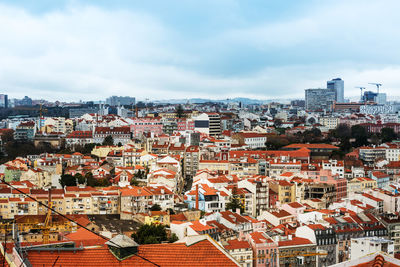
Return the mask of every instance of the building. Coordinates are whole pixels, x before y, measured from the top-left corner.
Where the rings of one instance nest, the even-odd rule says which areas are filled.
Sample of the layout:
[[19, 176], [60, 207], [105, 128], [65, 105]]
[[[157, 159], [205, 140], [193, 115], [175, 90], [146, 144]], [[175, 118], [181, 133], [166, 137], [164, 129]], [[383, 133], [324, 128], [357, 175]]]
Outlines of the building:
[[194, 119], [194, 130], [200, 132], [200, 133], [204, 133], [211, 136], [217, 136], [221, 134], [221, 119], [219, 114], [217, 113], [202, 113]]
[[38, 247], [34, 249], [25, 248], [21, 250], [17, 248], [18, 254], [14, 258], [14, 266], [52, 266], [55, 262], [59, 266], [165, 266], [240, 266], [239, 263], [211, 238], [205, 235], [189, 237], [181, 242], [174, 243], [156, 244], [138, 245], [135, 241], [128, 237], [123, 235], [117, 235], [107, 242], [102, 246], [94, 247], [80, 247], [83, 237], [71, 245], [70, 243], [65, 246], [61, 244], [52, 248], [44, 247]]
[[394, 243], [394, 250], [396, 253], [400, 251], [400, 217], [399, 215], [391, 214], [387, 214], [380, 217], [381, 221], [386, 228], [388, 232], [388, 238], [391, 239]]
[[334, 89], [306, 89], [305, 92], [306, 109], [311, 111], [324, 110], [329, 111], [333, 110], [334, 104], [336, 100], [336, 90]]
[[336, 94], [336, 102], [343, 103], [344, 101], [344, 81], [340, 78], [336, 78], [329, 81], [327, 81], [327, 88], [333, 90], [331, 89], [335, 90]]
[[99, 108], [90, 107], [88, 108], [74, 108], [69, 109], [69, 118], [77, 118], [81, 117], [85, 114], [97, 114], [99, 112]]
[[119, 106], [130, 105], [134, 105], [136, 104], [135, 99], [135, 97], [131, 97], [127, 96], [123, 97], [124, 96], [112, 96], [106, 99], [106, 104], [107, 104], [111, 106]]
[[6, 94], [0, 94], [0, 108], [8, 108], [8, 95]]
[[28, 122], [22, 122], [17, 126], [15, 131], [14, 134], [14, 139], [17, 140], [33, 140], [35, 135], [36, 130], [35, 126], [35, 122], [31, 121], [26, 121]]
[[360, 238], [352, 238], [351, 240], [350, 255], [350, 259], [353, 260], [375, 252], [383, 252], [393, 257], [394, 255], [394, 241], [386, 239], [377, 237], [362, 237]]
[[132, 137], [130, 129], [130, 127], [96, 127], [93, 134], [93, 142], [101, 144], [107, 136], [111, 136], [113, 139], [114, 145], [121, 143], [122, 145], [126, 144], [130, 141]]
[[250, 245], [247, 241], [242, 241], [236, 239], [232, 240], [228, 240], [227, 242], [228, 244], [223, 247], [228, 251], [231, 256], [235, 258], [237, 262], [239, 262], [242, 267], [252, 267], [253, 265], [253, 253], [252, 249]]
[[336, 263], [337, 261], [336, 257], [337, 253], [337, 243], [335, 231], [331, 228], [328, 228], [320, 224], [311, 224], [309, 225], [301, 226], [296, 229], [296, 236], [308, 239], [317, 245], [317, 252], [322, 255], [318, 258], [318, 266], [329, 266]]
[[262, 148], [266, 146], [265, 144], [267, 140], [267, 138], [266, 134], [259, 133], [253, 132], [240, 132], [235, 134], [231, 137], [239, 143], [239, 145], [246, 145], [251, 149], [257, 149]]

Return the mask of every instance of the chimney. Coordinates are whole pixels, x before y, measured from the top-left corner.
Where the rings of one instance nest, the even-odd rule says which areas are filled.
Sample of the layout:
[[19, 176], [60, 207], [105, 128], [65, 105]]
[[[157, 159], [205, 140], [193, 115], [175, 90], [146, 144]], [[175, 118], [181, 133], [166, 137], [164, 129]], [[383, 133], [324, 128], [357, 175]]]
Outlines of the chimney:
[[241, 215], [240, 208], [237, 208], [236, 211], [237, 214]]
[[196, 184], [196, 208], [198, 211], [199, 207], [199, 186], [200, 185]]

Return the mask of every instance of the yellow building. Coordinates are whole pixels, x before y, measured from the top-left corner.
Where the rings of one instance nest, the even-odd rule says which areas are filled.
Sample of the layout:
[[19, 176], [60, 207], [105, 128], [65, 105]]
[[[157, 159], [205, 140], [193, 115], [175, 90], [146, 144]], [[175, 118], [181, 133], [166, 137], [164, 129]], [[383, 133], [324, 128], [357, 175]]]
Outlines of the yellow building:
[[288, 203], [297, 201], [296, 200], [296, 195], [295, 186], [292, 184], [285, 180], [276, 180], [270, 182], [270, 189], [277, 193], [278, 195], [278, 201], [282, 204]]
[[122, 145], [121, 147], [115, 146], [96, 146], [91, 152], [91, 154], [96, 156], [100, 158], [104, 158], [112, 151], [120, 151], [124, 150], [124, 147]]
[[377, 188], [377, 181], [371, 178], [367, 177], [359, 177], [351, 180], [351, 182], [355, 181], [355, 180], [360, 182], [361, 184], [361, 190], [369, 189], [373, 189]]
[[199, 168], [197, 169], [201, 170], [206, 169], [210, 171], [214, 171], [221, 174], [229, 174], [230, 169], [230, 165], [229, 161], [225, 160], [200, 160], [199, 163]]

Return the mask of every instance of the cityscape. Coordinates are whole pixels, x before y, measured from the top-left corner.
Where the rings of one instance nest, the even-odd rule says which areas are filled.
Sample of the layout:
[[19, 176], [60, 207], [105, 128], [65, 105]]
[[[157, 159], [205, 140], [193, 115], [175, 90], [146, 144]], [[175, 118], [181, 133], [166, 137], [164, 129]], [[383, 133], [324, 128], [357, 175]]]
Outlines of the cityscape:
[[[400, 266], [400, 106], [396, 51], [388, 38], [372, 46], [357, 41], [358, 31], [380, 37], [396, 33], [396, 3], [392, 1], [394, 11], [384, 4], [355, 1], [338, 1], [322, 4], [291, 3], [289, 7], [268, 3], [258, 3], [253, 6], [243, 1], [195, 4], [170, 0], [162, 3], [84, 3], [80, 1], [53, 3], [44, 1], [0, 4], [0, 21], [15, 32], [15, 38], [0, 25], [0, 32], [8, 41], [0, 47], [0, 58], [7, 62], [0, 71], [0, 266], [26, 267], [47, 266], [226, 266], [256, 267], [333, 266]], [[359, 25], [347, 16], [360, 9], [368, 14], [384, 11], [387, 16], [375, 24]], [[324, 43], [330, 36], [320, 29], [331, 29], [333, 35], [343, 29], [343, 40], [349, 48], [344, 50], [340, 40]], [[343, 17], [328, 23], [322, 14], [338, 14]], [[43, 38], [53, 34], [54, 38], [44, 43]]]

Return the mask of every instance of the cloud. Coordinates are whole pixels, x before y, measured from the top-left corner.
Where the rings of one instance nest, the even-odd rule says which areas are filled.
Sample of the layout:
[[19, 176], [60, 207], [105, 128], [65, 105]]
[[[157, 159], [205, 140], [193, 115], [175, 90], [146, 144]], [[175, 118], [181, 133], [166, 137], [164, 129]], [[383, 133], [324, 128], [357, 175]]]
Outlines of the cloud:
[[[240, 96], [264, 99], [304, 97], [304, 88], [324, 87], [328, 79], [341, 77], [345, 80], [346, 96], [357, 97], [359, 92], [354, 86], [363, 86], [370, 82], [382, 82], [387, 93], [399, 95], [400, 54], [396, 46], [399, 41], [397, 26], [400, 22], [396, 12], [400, 4], [395, 1], [332, 1], [316, 2], [293, 9], [289, 15], [253, 19], [247, 14], [254, 14], [255, 10], [242, 11], [246, 2], [228, 0], [217, 5], [210, 3], [214, 8], [204, 6], [198, 12], [196, 4], [178, 7], [170, 17], [160, 9], [152, 13], [151, 8], [109, 8], [105, 6], [84, 5], [74, 2], [64, 7], [35, 14], [26, 9], [9, 5], [0, 5], [0, 82], [4, 92], [13, 97], [28, 95], [35, 99], [42, 98], [53, 100], [103, 100], [110, 95], [128, 95], [143, 99], [189, 98], [194, 97], [221, 98]], [[225, 4], [228, 16], [219, 20], [215, 10], [223, 11]], [[196, 21], [195, 14], [205, 22]], [[215, 11], [206, 15], [207, 8]]]

